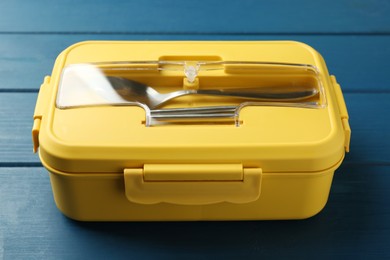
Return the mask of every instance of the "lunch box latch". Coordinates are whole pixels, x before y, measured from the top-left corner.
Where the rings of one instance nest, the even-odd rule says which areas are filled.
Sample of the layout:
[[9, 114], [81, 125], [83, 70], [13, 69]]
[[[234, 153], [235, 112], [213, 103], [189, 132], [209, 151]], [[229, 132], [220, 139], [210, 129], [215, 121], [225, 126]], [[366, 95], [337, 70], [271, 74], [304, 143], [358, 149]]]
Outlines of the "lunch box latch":
[[33, 152], [36, 153], [38, 149], [39, 145], [39, 133], [41, 124], [42, 116], [45, 110], [45, 106], [47, 105], [48, 86], [50, 82], [50, 76], [46, 76], [40, 88], [40, 89], [37, 100], [33, 118], [34, 120], [32, 131]]
[[349, 123], [349, 117], [346, 105], [343, 96], [340, 85], [338, 84], [335, 76], [331, 75], [330, 78], [335, 91], [336, 97], [338, 104], [341, 119], [344, 130], [345, 140], [344, 144], [346, 152], [349, 152], [350, 143], [351, 135], [351, 129]]
[[254, 201], [258, 199], [260, 195], [261, 180], [262, 172], [262, 168], [245, 168], [240, 164], [145, 164], [142, 168], [124, 169], [125, 191], [127, 199], [132, 202], [142, 204], [154, 204], [163, 202], [168, 203], [184, 205], [204, 205], [222, 202], [239, 203], [246, 203]]

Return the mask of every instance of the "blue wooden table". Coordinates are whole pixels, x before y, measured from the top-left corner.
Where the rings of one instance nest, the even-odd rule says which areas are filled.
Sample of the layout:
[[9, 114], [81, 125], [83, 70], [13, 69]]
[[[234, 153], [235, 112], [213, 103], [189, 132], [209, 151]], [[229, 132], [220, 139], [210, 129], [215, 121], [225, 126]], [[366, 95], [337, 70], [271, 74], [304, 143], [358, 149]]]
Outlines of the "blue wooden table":
[[[166, 258], [170, 259], [193, 258], [255, 258], [266, 257], [289, 258], [348, 258], [390, 258], [390, 73], [389, 69], [390, 51], [390, 2], [385, 0], [295, 1], [279, 0], [263, 2], [251, 0], [231, 1], [227, 0], [189, 1], [168, 0], [100, 1], [43, 1], [0, 0], [0, 259], [49, 259]], [[59, 52], [73, 43], [84, 40], [282, 40], [302, 41], [314, 47], [324, 56], [331, 74], [335, 75], [342, 86], [349, 111], [352, 130], [351, 150], [341, 168], [336, 172], [327, 206], [321, 213], [310, 219], [297, 221], [210, 222], [98, 223], [81, 223], [67, 219], [55, 208], [48, 175], [33, 152], [30, 137], [33, 111], [39, 85], [45, 75], [50, 74], [55, 59]]]

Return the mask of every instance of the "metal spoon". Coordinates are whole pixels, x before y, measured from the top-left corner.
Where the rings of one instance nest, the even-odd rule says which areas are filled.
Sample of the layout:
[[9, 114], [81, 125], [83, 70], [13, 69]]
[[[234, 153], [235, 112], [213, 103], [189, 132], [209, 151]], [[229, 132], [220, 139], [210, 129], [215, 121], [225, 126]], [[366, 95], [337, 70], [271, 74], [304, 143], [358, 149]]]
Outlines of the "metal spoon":
[[308, 89], [304, 87], [292, 87], [290, 90], [285, 87], [238, 89], [208, 89], [186, 90], [180, 90], [164, 94], [157, 91], [153, 88], [144, 84], [135, 81], [120, 77], [109, 76], [107, 78], [113, 88], [124, 100], [143, 103], [151, 109], [156, 108], [171, 100], [182, 96], [196, 94], [201, 95], [224, 96], [240, 98], [259, 101], [298, 101], [307, 99], [315, 96], [318, 94], [318, 90], [314, 88], [312, 89]]

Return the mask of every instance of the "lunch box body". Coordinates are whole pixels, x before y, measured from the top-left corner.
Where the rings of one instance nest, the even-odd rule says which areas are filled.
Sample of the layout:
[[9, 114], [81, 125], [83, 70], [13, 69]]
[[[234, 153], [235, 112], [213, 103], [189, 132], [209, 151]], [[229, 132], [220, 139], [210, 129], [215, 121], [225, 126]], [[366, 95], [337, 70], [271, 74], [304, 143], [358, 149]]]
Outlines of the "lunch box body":
[[[348, 115], [341, 89], [334, 76], [329, 75], [324, 60], [314, 49], [302, 43], [286, 41], [217, 42], [211, 41], [188, 42], [184, 41], [156, 42], [97, 41], [78, 43], [64, 50], [56, 60], [51, 76], [47, 76], [41, 86], [34, 114], [33, 137], [34, 150], [38, 151], [42, 163], [49, 172], [55, 203], [67, 217], [87, 221], [258, 220], [307, 218], [318, 213], [327, 202], [334, 172], [340, 165], [349, 146], [351, 131], [348, 122]], [[184, 90], [190, 93], [153, 106], [149, 102], [153, 96], [150, 91], [135, 94], [128, 84], [140, 84], [152, 87], [160, 93], [170, 93]], [[239, 98], [225, 94], [255, 90], [261, 93], [261, 98]], [[219, 111], [221, 107], [231, 109]]]

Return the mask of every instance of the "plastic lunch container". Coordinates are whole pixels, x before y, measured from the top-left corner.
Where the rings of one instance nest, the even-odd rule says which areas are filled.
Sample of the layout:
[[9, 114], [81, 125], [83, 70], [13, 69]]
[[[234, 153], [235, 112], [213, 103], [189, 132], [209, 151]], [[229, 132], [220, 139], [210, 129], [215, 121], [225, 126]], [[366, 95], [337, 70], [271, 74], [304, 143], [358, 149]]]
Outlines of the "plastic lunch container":
[[57, 206], [67, 217], [87, 221], [209, 220], [303, 219], [315, 215], [326, 205], [334, 172], [338, 168], [349, 149], [351, 131], [348, 122], [348, 114], [340, 87], [335, 77], [329, 75], [323, 58], [312, 48], [302, 43], [286, 41], [219, 42], [207, 41], [194, 42], [178, 41], [156, 42], [96, 41], [78, 43], [64, 50], [56, 60], [51, 76], [46, 77], [40, 89], [35, 110], [32, 134], [34, 151], [38, 151], [42, 163], [49, 172], [54, 198]]

